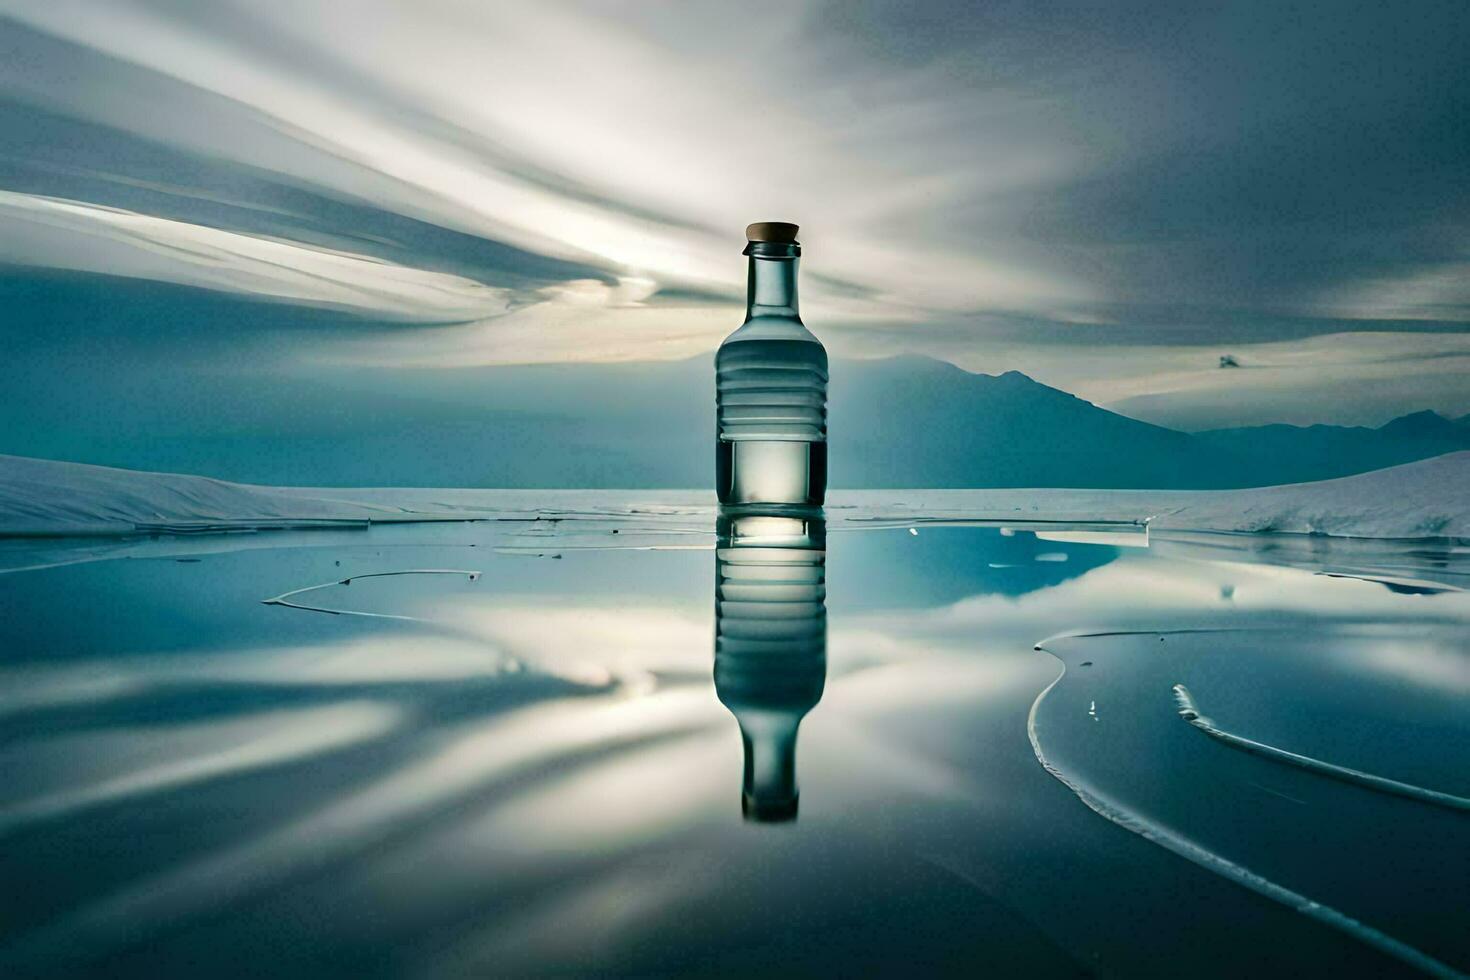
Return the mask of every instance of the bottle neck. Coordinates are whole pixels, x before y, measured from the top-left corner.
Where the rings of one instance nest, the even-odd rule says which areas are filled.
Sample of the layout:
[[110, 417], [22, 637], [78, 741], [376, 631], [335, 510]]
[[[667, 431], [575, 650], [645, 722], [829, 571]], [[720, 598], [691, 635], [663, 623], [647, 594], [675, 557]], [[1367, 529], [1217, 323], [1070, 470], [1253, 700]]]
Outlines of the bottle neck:
[[775, 257], [749, 254], [747, 319], [763, 316], [775, 316], [799, 319], [797, 288], [798, 259], [795, 255]]
[[800, 715], [793, 713], [790, 717], [761, 719], [753, 724], [743, 719], [740, 726], [744, 749], [744, 768], [742, 809], [746, 819], [758, 822], [782, 822], [796, 818], [797, 797], [795, 753]]

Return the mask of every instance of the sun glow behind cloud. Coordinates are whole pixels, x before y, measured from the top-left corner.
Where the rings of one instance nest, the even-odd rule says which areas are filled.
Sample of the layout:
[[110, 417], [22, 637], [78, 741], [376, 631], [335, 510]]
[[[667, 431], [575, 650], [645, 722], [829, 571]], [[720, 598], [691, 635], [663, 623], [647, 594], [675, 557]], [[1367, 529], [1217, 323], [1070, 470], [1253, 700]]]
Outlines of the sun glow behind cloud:
[[[202, 24], [191, 24], [129, 6], [72, 2], [15, 12], [36, 27], [171, 77], [183, 87], [225, 97], [220, 112], [259, 117], [296, 144], [291, 155], [252, 143], [250, 131], [193, 133], [141, 103], [120, 106], [110, 122], [314, 183], [333, 184], [344, 165], [377, 177], [379, 204], [539, 251], [684, 286], [737, 286], [741, 269], [729, 254], [738, 229], [755, 212], [780, 211], [810, 223], [832, 275], [850, 269], [871, 291], [907, 290], [943, 307], [1047, 304], [1057, 295], [1074, 300], [1088, 291], [1055, 276], [935, 246], [915, 223], [932, 219], [935, 206], [997, 192], [1046, 175], [1044, 150], [1019, 148], [1005, 166], [960, 171], [960, 160], [945, 161], [947, 172], [926, 174], [875, 165], [883, 156], [856, 152], [914, 135], [915, 123], [890, 107], [857, 133], [819, 124], [787, 81], [773, 94], [745, 69], [747, 60], [728, 58], [712, 73], [654, 53], [623, 24], [537, 8], [471, 10], [441, 5], [436, 18], [386, 5], [353, 5], [352, 19], [373, 26], [343, 35], [344, 8], [328, 4], [287, 16], [262, 8], [257, 31], [288, 36], [317, 58], [285, 59], [269, 45], [238, 43]], [[354, 80], [368, 78], [413, 112], [402, 113]], [[928, 110], [938, 130], [953, 118], [937, 104]], [[937, 96], [902, 92], [911, 107]], [[66, 107], [86, 114], [96, 109], [77, 99]], [[553, 39], [558, 58], [536, 57]]]

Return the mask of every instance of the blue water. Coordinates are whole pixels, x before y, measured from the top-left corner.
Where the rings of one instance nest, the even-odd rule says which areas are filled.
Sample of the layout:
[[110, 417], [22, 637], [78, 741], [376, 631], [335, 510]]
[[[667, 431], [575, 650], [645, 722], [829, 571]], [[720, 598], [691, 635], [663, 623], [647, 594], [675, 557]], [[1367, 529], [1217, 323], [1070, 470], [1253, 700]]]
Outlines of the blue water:
[[796, 737], [796, 818], [762, 823], [743, 813], [741, 732], [713, 684], [715, 564], [713, 527], [641, 527], [632, 516], [580, 523], [462, 524], [175, 539], [122, 547], [82, 542], [9, 542], [1, 551], [0, 673], [0, 976], [422, 976], [563, 973], [864, 974], [1402, 974], [1470, 972], [1470, 813], [1453, 802], [1470, 798], [1470, 555], [1454, 548], [1227, 536], [1144, 540], [1105, 533], [927, 525], [826, 533], [825, 680]]

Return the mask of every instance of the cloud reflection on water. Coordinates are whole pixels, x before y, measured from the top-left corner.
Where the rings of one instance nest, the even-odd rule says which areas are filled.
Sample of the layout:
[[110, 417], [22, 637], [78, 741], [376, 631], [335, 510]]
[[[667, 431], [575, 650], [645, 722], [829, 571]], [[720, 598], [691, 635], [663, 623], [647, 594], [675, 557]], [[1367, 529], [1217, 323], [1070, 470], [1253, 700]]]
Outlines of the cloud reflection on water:
[[[903, 567], [925, 562], [989, 567], [987, 558], [1024, 555], [989, 528], [838, 535], [829, 560], [833, 611], [826, 696], [801, 727], [802, 817], [796, 838], [743, 837], [732, 819], [742, 751], [729, 715], [710, 688], [711, 622], [704, 552], [575, 552], [559, 563], [491, 555], [480, 582], [372, 579], [351, 586], [354, 604], [425, 620], [409, 624], [346, 620], [307, 611], [251, 606], [235, 646], [72, 661], [43, 660], [6, 668], [7, 732], [33, 734], [11, 744], [8, 764], [26, 766], [51, 750], [57, 782], [31, 784], [6, 803], [41, 838], [139, 813], [176, 830], [177, 849], [140, 853], [99, 891], [75, 881], [72, 901], [0, 944], [0, 962], [33, 963], [217, 928], [211, 911], [317, 901], [313, 915], [344, 944], [370, 943], [353, 911], [387, 931], [430, 929], [435, 946], [404, 953], [466, 973], [489, 963], [575, 963], [592, 942], [630, 955], [689, 907], [745, 909], [700, 855], [739, 854], [759, 869], [785, 847], [846, 846], [913, 811], [1004, 849], [940, 848], [926, 865], [994, 889], [1005, 880], [1009, 899], [1039, 915], [1045, 894], [1015, 885], [1044, 847], [1034, 835], [1092, 834], [1084, 815], [1057, 809], [1024, 745], [1024, 708], [1054, 670], [1030, 645], [1061, 630], [1182, 628], [1210, 624], [1317, 632], [1350, 627], [1363, 636], [1361, 664], [1378, 680], [1443, 686], [1465, 662], [1441, 647], [1425, 662], [1407, 631], [1465, 622], [1466, 592], [1403, 596], [1374, 582], [1329, 578], [1305, 568], [1188, 559], [1056, 540], [1030, 547], [1072, 557], [1015, 573], [1029, 592], [1003, 585], [959, 599], [907, 587]], [[258, 549], [210, 557], [210, 575], [174, 601], [197, 601], [206, 582], [258, 604], [261, 572], [279, 589], [282, 553]], [[69, 601], [144, 565], [114, 561], [39, 572], [71, 583]], [[825, 908], [824, 863], [793, 862], [789, 899]], [[234, 799], [241, 822], [213, 841], [186, 829], [220, 799]], [[334, 547], [291, 574], [319, 582], [333, 555], [385, 564], [367, 548]], [[251, 641], [252, 630], [316, 631], [317, 642], [281, 647]], [[183, 696], [201, 713], [192, 721], [169, 717]], [[422, 568], [441, 547], [424, 545], [425, 555], [388, 556]], [[174, 582], [204, 566], [153, 566]], [[1056, 569], [1092, 565], [1081, 575], [1055, 580]], [[133, 758], [127, 777], [111, 759]]]

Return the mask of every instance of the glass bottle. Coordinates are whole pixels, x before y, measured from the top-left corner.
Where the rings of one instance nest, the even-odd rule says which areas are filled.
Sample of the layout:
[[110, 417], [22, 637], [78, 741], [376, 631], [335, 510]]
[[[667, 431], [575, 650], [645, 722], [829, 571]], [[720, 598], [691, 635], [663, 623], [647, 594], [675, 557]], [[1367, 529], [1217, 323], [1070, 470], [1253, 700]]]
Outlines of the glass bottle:
[[738, 721], [744, 752], [742, 811], [747, 821], [774, 822], [793, 820], [797, 814], [796, 747], [800, 722], [822, 697], [826, 676], [825, 525], [823, 518], [721, 511], [717, 523], [714, 681], [717, 695]]
[[743, 325], [723, 341], [716, 358], [717, 422], [717, 495], [722, 506], [769, 505], [800, 510], [820, 507], [824, 501], [827, 472], [826, 395], [829, 359], [821, 343], [803, 324], [798, 311], [797, 270], [801, 250], [793, 223], [761, 222], [747, 227], [749, 265], [747, 314]]

